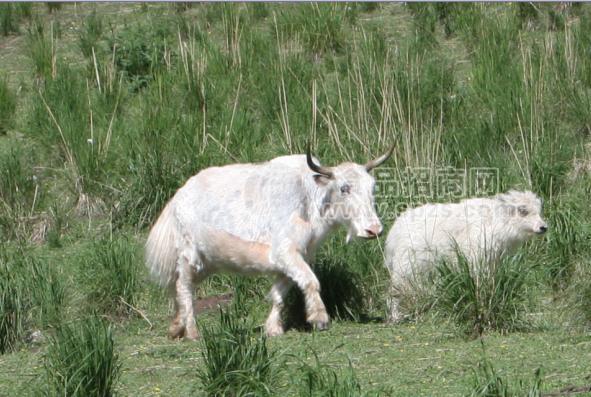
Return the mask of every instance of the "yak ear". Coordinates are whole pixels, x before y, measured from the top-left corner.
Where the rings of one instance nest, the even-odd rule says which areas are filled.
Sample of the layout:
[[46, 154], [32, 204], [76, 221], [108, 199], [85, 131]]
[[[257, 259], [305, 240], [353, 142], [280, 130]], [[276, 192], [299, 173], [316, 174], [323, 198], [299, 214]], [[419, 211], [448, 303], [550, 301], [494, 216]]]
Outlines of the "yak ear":
[[318, 186], [325, 186], [329, 183], [331, 178], [324, 175], [319, 174], [315, 174], [316, 175], [313, 175], [314, 180]]

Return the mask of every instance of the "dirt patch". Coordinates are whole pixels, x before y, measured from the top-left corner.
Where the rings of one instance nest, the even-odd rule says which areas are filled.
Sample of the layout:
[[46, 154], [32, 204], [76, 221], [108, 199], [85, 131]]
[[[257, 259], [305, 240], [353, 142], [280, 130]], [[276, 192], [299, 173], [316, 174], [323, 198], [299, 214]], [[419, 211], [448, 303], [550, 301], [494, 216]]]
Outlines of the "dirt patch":
[[218, 308], [227, 306], [232, 301], [233, 297], [232, 292], [227, 294], [218, 295], [214, 296], [210, 296], [203, 298], [198, 299], [194, 304], [195, 312], [197, 313], [201, 313], [213, 310], [217, 310]]

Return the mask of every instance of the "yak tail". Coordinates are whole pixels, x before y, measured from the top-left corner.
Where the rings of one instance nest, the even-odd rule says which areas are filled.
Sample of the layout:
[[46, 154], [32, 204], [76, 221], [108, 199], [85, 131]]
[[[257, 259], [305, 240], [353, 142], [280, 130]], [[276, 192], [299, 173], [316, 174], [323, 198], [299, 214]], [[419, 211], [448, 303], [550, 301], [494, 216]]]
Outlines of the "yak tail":
[[161, 286], [168, 287], [174, 283], [177, 258], [177, 246], [180, 242], [181, 235], [178, 230], [176, 221], [171, 203], [168, 203], [164, 209], [150, 231], [145, 247], [145, 257], [147, 265], [153, 277], [157, 279]]

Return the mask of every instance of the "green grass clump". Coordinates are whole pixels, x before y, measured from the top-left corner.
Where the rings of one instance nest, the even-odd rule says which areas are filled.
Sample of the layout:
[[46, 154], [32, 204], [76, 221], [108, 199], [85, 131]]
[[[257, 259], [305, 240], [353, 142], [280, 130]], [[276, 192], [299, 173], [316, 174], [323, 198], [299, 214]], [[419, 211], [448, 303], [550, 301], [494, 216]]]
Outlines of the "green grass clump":
[[61, 161], [66, 169], [65, 175], [69, 178], [68, 188], [81, 199], [87, 194], [98, 200], [104, 191], [105, 183], [109, 175], [110, 168], [114, 165], [116, 157], [112, 149], [112, 145], [117, 116], [116, 107], [107, 101], [102, 100], [98, 90], [88, 85], [88, 81], [80, 78], [81, 70], [62, 65], [53, 78], [46, 79], [33, 98], [32, 111], [27, 117], [31, 135], [49, 147], [58, 148], [51, 155], [52, 161]]
[[47, 395], [110, 397], [115, 395], [114, 388], [120, 376], [121, 370], [121, 365], [119, 357], [115, 350], [112, 328], [107, 322], [96, 317], [92, 317], [73, 323], [61, 325], [51, 339], [46, 353], [44, 365], [47, 378]]
[[0, 4], [0, 32], [3, 36], [7, 36], [11, 34], [18, 34], [20, 30], [19, 25], [23, 19], [31, 17], [32, 3], [9, 3], [8, 2]]
[[88, 289], [88, 300], [91, 310], [108, 315], [125, 315], [130, 313], [130, 307], [136, 304], [141, 287], [140, 268], [140, 262], [136, 255], [136, 245], [126, 237], [115, 237], [111, 239], [105, 238], [93, 244], [90, 251], [82, 259], [82, 276]]
[[435, 308], [442, 314], [450, 317], [469, 334], [477, 336], [488, 330], [509, 331], [522, 328], [524, 324], [525, 294], [527, 287], [527, 278], [529, 270], [520, 255], [512, 257], [505, 257], [495, 263], [471, 263], [465, 256], [458, 254], [457, 263], [445, 262], [440, 263], [436, 268], [437, 274], [435, 278]]
[[115, 62], [118, 68], [126, 77], [130, 81], [132, 89], [136, 90], [145, 87], [153, 79], [153, 75], [159, 71], [166, 69], [166, 59], [170, 58], [171, 44], [172, 43], [170, 25], [165, 23], [158, 23], [154, 21], [149, 21], [146, 23], [134, 23], [126, 26], [109, 39], [109, 48], [114, 49], [115, 58]]
[[15, 145], [8, 148], [6, 152], [0, 153], [0, 199], [2, 204], [11, 208], [27, 207], [33, 198], [35, 187], [35, 183], [31, 169], [25, 166], [24, 161], [26, 154], [25, 150], [21, 146]]
[[232, 306], [226, 310], [220, 309], [219, 324], [211, 326], [202, 326], [201, 331], [203, 343], [203, 367], [198, 369], [197, 375], [202, 384], [203, 391], [210, 396], [273, 396], [275, 391], [277, 370], [275, 366], [276, 354], [268, 349], [265, 335], [253, 329], [252, 321], [244, 316], [245, 310], [239, 290]]
[[562, 203], [556, 203], [547, 211], [548, 215], [548, 223], [550, 226], [550, 232], [546, 239], [547, 243], [545, 248], [547, 259], [544, 267], [550, 284], [556, 289], [562, 289], [566, 287], [575, 269], [577, 259], [580, 252], [586, 248], [584, 228], [578, 216]]
[[347, 370], [340, 371], [336, 371], [327, 365], [321, 363], [315, 354], [315, 365], [313, 366], [305, 363], [298, 368], [298, 372], [295, 376], [298, 381], [299, 390], [298, 395], [304, 397], [353, 397], [367, 395], [362, 392], [362, 388], [350, 363]]
[[19, 29], [19, 20], [18, 15], [13, 4], [9, 3], [2, 3], [0, 6], [0, 31], [3, 36], [7, 36], [11, 33], [18, 33]]
[[33, 327], [46, 328], [59, 323], [64, 302], [65, 292], [63, 285], [56, 272], [47, 263], [28, 256], [22, 248], [14, 249], [7, 246], [0, 246], [0, 353], [13, 351]]
[[22, 279], [18, 276], [22, 263], [17, 262], [15, 263], [14, 258], [8, 257], [4, 251], [0, 260], [0, 353], [3, 354], [14, 349], [16, 345], [23, 336], [25, 331], [28, 312], [30, 309], [30, 303], [27, 298], [27, 291]]
[[177, 119], [174, 111], [159, 106], [146, 111], [138, 132], [137, 142], [130, 146], [130, 160], [129, 171], [131, 175], [131, 185], [122, 199], [121, 209], [117, 215], [117, 221], [121, 224], [126, 223], [142, 227], [151, 224], [173, 194], [194, 171], [194, 164], [200, 160], [197, 156], [189, 162], [181, 163], [173, 153], [192, 147], [185, 144], [183, 135], [179, 136], [180, 130], [171, 130], [170, 126], [174, 126]]
[[88, 58], [92, 57], [94, 49], [95, 54], [99, 51], [97, 47], [101, 38], [102, 38], [104, 27], [102, 17], [96, 13], [95, 9], [91, 14], [87, 16], [83, 29], [79, 34], [79, 46], [83, 55]]
[[483, 359], [478, 365], [477, 370], [474, 370], [472, 391], [468, 395], [471, 397], [519, 397], [525, 396], [530, 397], [538, 397], [542, 396], [541, 388], [542, 384], [542, 376], [539, 367], [535, 372], [532, 382], [527, 383], [520, 380], [517, 385], [513, 385], [506, 379], [501, 376], [489, 360]]
[[343, 50], [346, 44], [346, 38], [343, 26], [348, 15], [347, 6], [334, 3], [309, 3], [298, 7], [292, 8], [281, 14], [278, 22], [280, 31], [284, 33], [289, 37], [295, 37], [300, 39], [306, 46], [308, 50], [314, 54], [319, 55], [328, 51], [337, 52]]
[[37, 78], [50, 79], [56, 76], [56, 48], [54, 26], [52, 23], [48, 29], [42, 22], [36, 20], [29, 25], [27, 33], [28, 52], [34, 66]]
[[8, 82], [6, 78], [0, 80], [0, 135], [6, 134], [6, 133], [13, 125], [14, 118], [14, 114], [16, 107], [16, 97], [8, 85]]
[[587, 88], [591, 87], [591, 61], [589, 57], [591, 50], [587, 44], [591, 38], [591, 28], [590, 24], [591, 20], [591, 14], [587, 12], [581, 15], [580, 22], [573, 30], [573, 45], [577, 55], [576, 60], [580, 63], [575, 70], [577, 77], [584, 85]]
[[33, 258], [27, 258], [28, 266], [27, 273], [25, 277], [27, 284], [26, 288], [33, 301], [33, 309], [32, 307], [33, 319], [36, 326], [44, 329], [56, 327], [61, 323], [63, 314], [66, 295], [66, 289], [65, 285], [56, 269], [48, 262]]
[[590, 277], [588, 273], [584, 275], [586, 276], [583, 280], [579, 285], [575, 285], [575, 289], [578, 296], [578, 301], [579, 309], [583, 317], [584, 321], [586, 325], [591, 325], [591, 282], [589, 282]]
[[26, 160], [31, 160], [31, 153], [20, 145], [10, 145], [4, 152], [0, 152], [0, 240], [6, 241], [16, 239], [23, 240], [29, 238], [30, 228], [30, 223], [29, 219], [36, 205], [41, 201], [42, 193], [39, 188], [39, 183], [33, 172], [31, 164]]

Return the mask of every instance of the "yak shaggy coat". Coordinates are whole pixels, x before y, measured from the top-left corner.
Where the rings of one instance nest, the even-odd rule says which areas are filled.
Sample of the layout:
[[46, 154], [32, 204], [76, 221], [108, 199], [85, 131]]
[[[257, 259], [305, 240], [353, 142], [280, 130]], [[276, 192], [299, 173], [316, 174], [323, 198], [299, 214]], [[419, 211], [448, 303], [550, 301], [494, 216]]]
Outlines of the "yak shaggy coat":
[[[385, 255], [385, 264], [390, 273], [393, 294], [409, 285], [419, 275], [432, 270], [438, 261], [445, 260], [453, 261], [459, 252], [472, 263], [491, 263], [512, 252], [533, 235], [546, 233], [547, 225], [542, 218], [542, 202], [533, 192], [512, 191], [489, 198], [477, 198], [464, 200], [458, 203], [444, 204], [429, 204], [408, 210], [398, 217], [387, 236]], [[397, 298], [390, 298], [390, 320], [394, 322], [401, 320]]]

